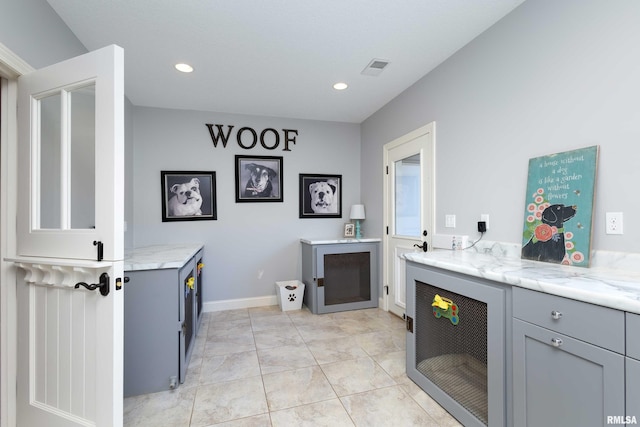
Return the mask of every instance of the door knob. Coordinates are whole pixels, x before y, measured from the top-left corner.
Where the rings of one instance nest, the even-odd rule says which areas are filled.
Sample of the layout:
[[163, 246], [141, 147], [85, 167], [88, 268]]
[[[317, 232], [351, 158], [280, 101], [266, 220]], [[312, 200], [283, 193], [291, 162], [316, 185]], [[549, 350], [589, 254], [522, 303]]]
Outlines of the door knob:
[[106, 296], [109, 294], [110, 290], [109, 281], [109, 275], [105, 272], [100, 275], [99, 282], [98, 284], [88, 284], [85, 282], [79, 282], [75, 284], [74, 288], [78, 289], [81, 286], [85, 287], [88, 290], [92, 290], [99, 289], [101, 295]]
[[428, 249], [428, 245], [426, 241], [421, 244], [422, 245], [416, 244], [415, 244], [412, 246], [420, 248], [424, 251], [422, 252], [427, 252]]

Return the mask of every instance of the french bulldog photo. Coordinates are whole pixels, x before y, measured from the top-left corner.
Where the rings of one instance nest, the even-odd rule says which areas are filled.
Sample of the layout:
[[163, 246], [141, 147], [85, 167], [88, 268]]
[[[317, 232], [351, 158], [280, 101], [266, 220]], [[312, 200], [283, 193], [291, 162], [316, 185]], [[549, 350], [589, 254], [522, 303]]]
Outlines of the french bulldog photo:
[[202, 197], [200, 191], [200, 180], [197, 178], [192, 178], [190, 181], [178, 184], [178, 183], [171, 186], [170, 191], [173, 194], [169, 200], [168, 205], [168, 212], [170, 216], [191, 216], [202, 215]]

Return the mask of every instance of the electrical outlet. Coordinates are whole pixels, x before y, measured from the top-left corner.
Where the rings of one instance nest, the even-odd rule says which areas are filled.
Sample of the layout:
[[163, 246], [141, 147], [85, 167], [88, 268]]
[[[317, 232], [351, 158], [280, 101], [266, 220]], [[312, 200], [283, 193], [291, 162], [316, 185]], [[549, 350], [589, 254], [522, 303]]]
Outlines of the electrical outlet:
[[448, 228], [455, 228], [456, 226], [456, 216], [453, 214], [447, 214], [445, 217], [445, 227]]
[[480, 219], [480, 221], [485, 222], [485, 229], [488, 230], [489, 230], [489, 214], [481, 214]]
[[623, 234], [623, 212], [606, 212], [606, 234]]
[[468, 247], [468, 236], [464, 235], [462, 236], [452, 236], [452, 240], [451, 249], [454, 250], [462, 250]]

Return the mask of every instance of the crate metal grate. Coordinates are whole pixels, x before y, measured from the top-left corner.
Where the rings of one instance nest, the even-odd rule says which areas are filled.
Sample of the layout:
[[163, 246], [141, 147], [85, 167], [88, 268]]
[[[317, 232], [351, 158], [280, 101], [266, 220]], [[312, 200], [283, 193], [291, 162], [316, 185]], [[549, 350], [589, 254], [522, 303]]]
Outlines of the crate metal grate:
[[[421, 282], [416, 282], [416, 308], [414, 332], [416, 337], [416, 369], [423, 374], [426, 378], [470, 412], [487, 426], [488, 419], [487, 352], [487, 307], [486, 303]], [[436, 318], [433, 314], [432, 302], [436, 294], [453, 301], [458, 307], [459, 322], [454, 326], [447, 317]]]

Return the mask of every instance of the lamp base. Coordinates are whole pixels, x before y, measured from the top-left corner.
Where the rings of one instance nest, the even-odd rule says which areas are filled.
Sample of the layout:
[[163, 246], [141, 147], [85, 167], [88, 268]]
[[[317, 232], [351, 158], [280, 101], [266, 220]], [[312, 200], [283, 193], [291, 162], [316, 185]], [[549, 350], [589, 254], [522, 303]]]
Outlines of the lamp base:
[[361, 229], [360, 220], [356, 220], [356, 234], [355, 238], [357, 239], [361, 239], [362, 238]]

